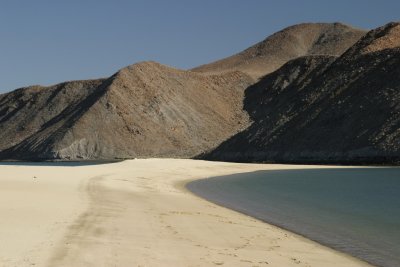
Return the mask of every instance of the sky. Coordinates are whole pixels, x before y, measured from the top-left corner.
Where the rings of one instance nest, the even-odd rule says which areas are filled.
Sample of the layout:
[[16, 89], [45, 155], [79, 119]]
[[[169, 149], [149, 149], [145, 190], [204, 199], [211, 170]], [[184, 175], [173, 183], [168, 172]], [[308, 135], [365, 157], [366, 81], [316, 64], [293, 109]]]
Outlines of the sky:
[[0, 0], [0, 94], [20, 87], [37, 84], [49, 85], [69, 80], [97, 78], [110, 76], [121, 68], [142, 61], [151, 60], [182, 69], [187, 69], [234, 54], [264, 39], [273, 33], [291, 25], [304, 22], [342, 22], [358, 28], [369, 29], [376, 28], [389, 22], [400, 20], [400, 1], [396, 0], [377, 1], [367, 0], [244, 0], [145, 0], [139, 1], [109, 0], [70, 0], [66, 1], [54, 0]]

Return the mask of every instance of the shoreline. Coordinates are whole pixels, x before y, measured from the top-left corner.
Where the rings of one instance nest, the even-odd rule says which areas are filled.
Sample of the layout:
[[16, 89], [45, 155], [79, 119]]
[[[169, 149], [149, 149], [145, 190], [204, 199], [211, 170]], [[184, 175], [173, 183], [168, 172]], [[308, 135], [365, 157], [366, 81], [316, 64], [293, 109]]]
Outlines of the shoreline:
[[[238, 208], [232, 207], [221, 202], [215, 201], [206, 197], [201, 196], [197, 194], [188, 188], [187, 187], [191, 182], [217, 178], [218, 177], [206, 177], [208, 178], [190, 180], [179, 186], [184, 186], [187, 191], [200, 199], [214, 204], [222, 208], [230, 210], [236, 212], [241, 215], [250, 217], [268, 225], [275, 227], [280, 230], [285, 231], [289, 234], [295, 236], [305, 242], [314, 243], [322, 247], [329, 249], [335, 253], [349, 258], [350, 259], [355, 259], [360, 261], [370, 266], [375, 266], [374, 264], [356, 256], [351, 254], [344, 251], [339, 250], [332, 247], [327, 243], [323, 243], [317, 240], [312, 239], [312, 238], [302, 234], [289, 229], [284, 226], [252, 215], [244, 210]], [[353, 167], [352, 165], [347, 167]], [[311, 165], [306, 165], [309, 166]]]
[[[185, 266], [191, 265], [210, 266], [221, 265], [236, 266], [372, 266], [363, 261], [315, 242], [306, 238], [230, 209], [216, 205], [195, 195], [183, 187], [190, 181], [223, 175], [280, 168], [301, 168], [305, 166], [293, 166], [257, 164], [243, 164], [172, 159], [140, 159], [107, 164], [74, 167], [30, 166], [0, 166], [0, 204], [0, 211], [3, 216], [16, 219], [25, 215], [27, 208], [35, 207], [28, 221], [16, 221], [21, 225], [0, 220], [0, 239], [7, 250], [0, 250], [0, 265], [37, 266]], [[4, 233], [9, 231], [20, 232], [20, 238]], [[7, 205], [20, 198], [17, 194], [22, 194], [18, 204]], [[45, 213], [37, 213], [39, 209]]]
[[238, 164], [271, 165], [306, 166], [315, 166], [348, 167], [395, 167], [400, 168], [400, 160], [390, 161], [319, 161], [315, 160], [307, 161], [298, 160], [288, 161], [283, 160], [281, 161], [252, 161], [248, 160], [238, 161], [233, 160], [227, 161], [209, 159], [196, 156], [192, 158], [155, 158], [141, 157], [131, 158], [99, 159], [77, 160], [55, 159], [25, 159], [0, 159], [0, 165], [10, 165], [14, 164], [29, 165], [41, 165], [64, 164], [77, 166], [94, 165], [114, 163], [136, 160], [148, 160], [155, 159], [176, 160], [183, 159], [201, 161]]
[[[203, 178], [200, 179], [197, 179], [184, 182], [185, 189], [196, 197], [200, 199], [214, 204], [223, 209], [226, 209], [238, 213], [239, 215], [248, 217], [256, 220], [271, 227], [275, 227], [277, 230], [285, 232], [290, 235], [294, 236], [304, 242], [311, 244], [315, 244], [331, 251], [339, 256], [343, 256], [352, 260], [360, 261], [368, 265], [365, 266], [374, 266], [373, 264], [355, 256], [339, 250], [335, 249], [331, 247], [327, 244], [323, 244], [306, 236], [300, 234], [290, 230], [282, 226], [256, 217], [246, 213], [246, 212], [231, 208], [202, 197], [196, 194], [186, 187], [187, 184], [193, 181], [203, 180]], [[213, 177], [204, 178], [205, 179], [211, 179], [215, 177]]]

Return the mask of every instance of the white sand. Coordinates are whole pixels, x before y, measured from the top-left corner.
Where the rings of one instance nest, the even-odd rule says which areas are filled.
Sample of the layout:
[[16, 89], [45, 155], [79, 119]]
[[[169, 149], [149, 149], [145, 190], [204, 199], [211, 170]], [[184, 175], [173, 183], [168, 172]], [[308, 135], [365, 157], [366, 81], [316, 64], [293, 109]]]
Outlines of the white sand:
[[89, 266], [122, 266], [212, 266], [216, 265], [233, 266], [369, 266], [363, 262], [276, 227], [208, 202], [193, 195], [183, 188], [184, 181], [214, 176], [259, 170], [298, 168], [307, 168], [303, 166], [222, 163], [188, 160], [157, 159], [134, 160], [111, 164], [74, 167], [10, 166], [0, 165], [0, 266], [66, 266], [70, 267]]

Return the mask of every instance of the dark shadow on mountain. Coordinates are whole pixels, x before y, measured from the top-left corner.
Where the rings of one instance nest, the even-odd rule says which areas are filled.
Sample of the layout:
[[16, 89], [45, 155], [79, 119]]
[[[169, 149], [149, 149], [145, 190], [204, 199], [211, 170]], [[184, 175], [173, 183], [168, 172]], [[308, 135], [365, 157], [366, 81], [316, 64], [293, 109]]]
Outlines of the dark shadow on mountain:
[[250, 116], [253, 122], [248, 128], [225, 141], [213, 150], [196, 157], [202, 159], [241, 162], [317, 163], [342, 164], [399, 164], [400, 158], [397, 141], [400, 137], [400, 108], [398, 104], [400, 97], [400, 86], [397, 81], [400, 76], [400, 49], [386, 49], [345, 60], [336, 60], [332, 57], [322, 56], [303, 57], [289, 62], [275, 72], [264, 77], [257, 83], [246, 89], [244, 103], [244, 108]]

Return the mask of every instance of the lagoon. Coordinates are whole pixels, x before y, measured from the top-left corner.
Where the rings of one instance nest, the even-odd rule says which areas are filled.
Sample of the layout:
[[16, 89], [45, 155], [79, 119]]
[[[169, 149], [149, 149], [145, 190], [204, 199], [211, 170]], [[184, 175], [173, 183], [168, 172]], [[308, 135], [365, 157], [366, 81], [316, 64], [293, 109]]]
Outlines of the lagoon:
[[249, 173], [223, 176], [191, 182], [187, 186], [192, 192], [215, 203], [249, 215], [299, 234], [340, 251], [350, 254], [376, 265], [388, 267], [400, 266], [400, 168], [392, 167], [366, 167], [364, 168], [347, 168], [282, 170], [260, 171]]

